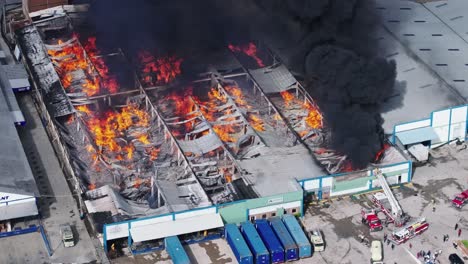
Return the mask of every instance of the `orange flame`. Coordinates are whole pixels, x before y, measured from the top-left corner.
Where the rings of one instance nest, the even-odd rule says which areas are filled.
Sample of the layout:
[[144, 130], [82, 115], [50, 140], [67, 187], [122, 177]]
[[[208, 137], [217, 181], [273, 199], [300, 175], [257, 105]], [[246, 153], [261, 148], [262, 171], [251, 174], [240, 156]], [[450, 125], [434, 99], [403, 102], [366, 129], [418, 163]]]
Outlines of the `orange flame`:
[[146, 150], [147, 154], [149, 154], [150, 158], [151, 162], [152, 161], [156, 160], [160, 152], [160, 149], [155, 147], [151, 147], [153, 148], [150, 148]]
[[265, 131], [264, 123], [263, 121], [258, 115], [254, 114], [249, 114], [248, 117], [250, 125], [257, 131]]
[[103, 88], [107, 89], [110, 93], [117, 93], [119, 86], [117, 81], [116, 76], [109, 75], [109, 69], [103, 59], [99, 56], [100, 52], [96, 45], [96, 37], [89, 37], [85, 43], [84, 48], [89, 56], [92, 62], [102, 78]]
[[304, 105], [305, 108], [309, 110], [307, 117], [305, 117], [305, 121], [310, 128], [312, 128], [317, 129], [322, 128], [322, 116], [318, 109], [310, 104], [309, 102], [306, 102]]
[[234, 98], [235, 102], [237, 105], [245, 107], [249, 109], [252, 108], [245, 100], [245, 97], [240, 88], [235, 86], [227, 86], [223, 88]]
[[132, 160], [133, 158], [134, 150], [135, 150], [133, 146], [134, 145], [129, 144], [131, 145], [127, 145], [129, 146], [125, 147], [125, 151], [127, 152], [127, 158], [128, 160]]
[[227, 98], [220, 92], [220, 90], [213, 88], [208, 92], [208, 96], [210, 100], [212, 100], [216, 99], [222, 102], [222, 103], [226, 103], [227, 102]]
[[230, 135], [233, 133], [236, 133], [236, 131], [234, 127], [230, 125], [216, 125], [212, 127], [214, 128], [213, 129], [220, 139], [224, 142], [229, 142], [233, 143], [237, 141], [237, 139]]
[[349, 160], [345, 160], [347, 161], [344, 161], [342, 168], [342, 170], [340, 171], [345, 172], [350, 172], [354, 170], [352, 164]]
[[134, 181], [133, 188], [139, 188], [142, 183], [142, 181], [138, 176]]
[[[314, 129], [318, 129], [323, 127], [322, 119], [323, 119], [322, 115], [317, 107], [313, 105], [307, 101], [304, 103], [299, 102], [299, 100], [291, 93], [287, 91], [284, 91], [280, 93], [285, 103], [286, 107], [292, 106], [295, 102], [297, 105], [301, 105], [302, 108], [308, 111], [306, 116], [304, 120], [306, 122], [307, 126]], [[305, 131], [304, 131], [299, 133], [301, 137], [307, 134], [309, 132]]]
[[138, 141], [139, 141], [144, 144], [150, 144], [150, 142], [148, 138], [148, 135], [144, 134], [145, 135], [142, 135], [138, 137]]
[[89, 109], [87, 105], [80, 105], [75, 107], [76, 109], [77, 110], [84, 113], [89, 115], [91, 114], [91, 110]]
[[[91, 96], [98, 94], [102, 88], [106, 89], [112, 93], [118, 92], [118, 84], [115, 77], [109, 75], [109, 71], [103, 59], [96, 56], [100, 53], [95, 44], [97, 38], [91, 37], [85, 45], [83, 49], [77, 41], [64, 47], [60, 50], [48, 50], [47, 53], [55, 63], [57, 71], [60, 77], [61, 82], [65, 89], [72, 87], [73, 77], [71, 73], [80, 70], [84, 71], [86, 78], [82, 86], [82, 90], [86, 95]], [[85, 54], [85, 50], [92, 57], [88, 58]], [[101, 80], [96, 76], [98, 73], [101, 77]], [[75, 33], [73, 37], [77, 39], [77, 35]], [[58, 43], [62, 44], [63, 42], [59, 40]]]
[[265, 65], [262, 60], [262, 59], [259, 58], [257, 54], [257, 48], [255, 44], [254, 43], [250, 43], [244, 46], [237, 46], [230, 44], [229, 43], [228, 48], [233, 52], [242, 52], [248, 56], [252, 58], [256, 61], [257, 65], [261, 67], [265, 67]]
[[293, 102], [295, 97], [293, 97], [295, 96], [287, 91], [283, 91], [280, 93], [282, 97], [285, 102], [286, 106], [290, 106]]
[[142, 70], [142, 75], [144, 75], [141, 82], [146, 85], [151, 85], [166, 84], [174, 80], [177, 76], [181, 74], [181, 67], [182, 59], [177, 58], [169, 56], [156, 59], [152, 54], [146, 51], [142, 51], [138, 55], [141, 62], [144, 66]]
[[[120, 113], [109, 112], [100, 117], [92, 116], [86, 123], [87, 126], [92, 134], [96, 145], [102, 149], [112, 152], [120, 153], [116, 157], [118, 161], [123, 159], [121, 152], [125, 153], [128, 160], [133, 159], [135, 149], [133, 145], [124, 143], [121, 141], [117, 141], [119, 136], [132, 126], [147, 127], [149, 126], [149, 114], [133, 105], [129, 105], [121, 109]], [[145, 144], [149, 144], [150, 142], [147, 135], [142, 135], [136, 139]]]
[[390, 145], [386, 143], [385, 143], [382, 149], [379, 151], [378, 152], [375, 157], [374, 162], [378, 162], [383, 156], [383, 155], [388, 148], [390, 148]]

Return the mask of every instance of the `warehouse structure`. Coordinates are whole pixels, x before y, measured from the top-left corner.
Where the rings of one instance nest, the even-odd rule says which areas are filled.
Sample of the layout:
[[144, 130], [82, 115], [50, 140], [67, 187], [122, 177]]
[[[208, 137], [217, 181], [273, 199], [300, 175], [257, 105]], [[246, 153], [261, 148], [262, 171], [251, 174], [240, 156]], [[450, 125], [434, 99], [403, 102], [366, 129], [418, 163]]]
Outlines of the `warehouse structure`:
[[[417, 145], [433, 147], [458, 139], [465, 140], [467, 105], [433, 112], [428, 119], [394, 126], [391, 142], [400, 148], [393, 147], [387, 148], [381, 159], [369, 168], [358, 171], [341, 171], [344, 159], [331, 151], [326, 153], [331, 159], [323, 158], [318, 150], [312, 135], [321, 133], [295, 120], [303, 113], [311, 113], [306, 109], [296, 109], [286, 103], [283, 95], [287, 93], [307, 102], [310, 107], [314, 105], [313, 101], [283, 64], [276, 63], [266, 66], [246, 67], [241, 54], [227, 52], [223, 57], [227, 63], [219, 62], [213, 67], [219, 71], [203, 80], [197, 80], [197, 89], [209, 91], [212, 82], [227, 99], [224, 106], [233, 108], [232, 115], [236, 117], [235, 124], [242, 124], [246, 132], [241, 135], [244, 144], [233, 144], [211, 132], [200, 140], [187, 140], [186, 136], [200, 132], [195, 129], [179, 137], [176, 132], [185, 129], [180, 120], [172, 119], [170, 106], [166, 109], [154, 109], [165, 97], [161, 97], [163, 93], [144, 82], [133, 91], [127, 91], [133, 101], [140, 100], [141, 108], [149, 113], [158, 125], [150, 131], [152, 143], [162, 142], [160, 151], [167, 154], [165, 162], [154, 162], [155, 168], [145, 172], [148, 176], [155, 172], [163, 178], [147, 177], [142, 183], [136, 177], [124, 182], [127, 187], [126, 197], [139, 196], [143, 191], [153, 197], [152, 205], [137, 206], [109, 185], [105, 181], [84, 183], [77, 168], [84, 165], [72, 159], [66, 144], [70, 143], [60, 127], [62, 123], [57, 122], [62, 116], [73, 115], [85, 121], [90, 117], [79, 113], [78, 106], [87, 105], [87, 100], [99, 100], [113, 106], [127, 101], [118, 99], [121, 94], [101, 94], [99, 98], [83, 97], [78, 93], [65, 93], [55, 68], [61, 56], [50, 56], [46, 50], [59, 50], [69, 44], [74, 45], [80, 42], [75, 39], [63, 45], [43, 42], [48, 30], [48, 22], [53, 21], [56, 28], [73, 26], [73, 19], [77, 16], [72, 7], [54, 9], [56, 17], [48, 16], [46, 21], [38, 20], [24, 32], [30, 35], [33, 48], [29, 51], [24, 43], [20, 43], [22, 55], [30, 60], [35, 59], [37, 63], [28, 63], [29, 69], [35, 78], [35, 83], [45, 104], [41, 109], [48, 130], [57, 140], [54, 145], [67, 173], [77, 179], [77, 189], [82, 190], [87, 200], [81, 204], [91, 214], [108, 213], [102, 229], [104, 244], [125, 240], [129, 246], [173, 236], [182, 236], [209, 230], [214, 234], [221, 234], [221, 228], [227, 223], [236, 223], [290, 214], [302, 215], [304, 208], [304, 197], [310, 195], [317, 199], [322, 199], [367, 191], [380, 187], [373, 173], [373, 167], [379, 167], [390, 184], [401, 184], [411, 181], [412, 164], [405, 154], [416, 156], [411, 150]], [[210, 112], [198, 111], [194, 118], [201, 121], [200, 131], [213, 131], [220, 120], [209, 119]], [[206, 174], [200, 167], [207, 163], [230, 169], [220, 174]], [[219, 152], [215, 155], [207, 155], [202, 160], [192, 159], [186, 152], [209, 152], [215, 149]], [[399, 57], [401, 61], [414, 63], [402, 48], [394, 54], [389, 54], [389, 59]], [[258, 129], [246, 113], [257, 114], [264, 122], [264, 131]], [[235, 83], [244, 94], [243, 98], [248, 104], [242, 104], [229, 87]], [[387, 112], [386, 124], [402, 122], [398, 112]], [[400, 71], [409, 75], [422, 69], [418, 66], [404, 64], [409, 68]], [[206, 101], [194, 101], [194, 105], [201, 109], [206, 106]], [[276, 127], [278, 131], [287, 131], [284, 137], [271, 133]], [[219, 73], [235, 69], [235, 77]], [[82, 81], [83, 75], [75, 73], [76, 82]], [[169, 169], [181, 173], [176, 177], [168, 173]], [[271, 118], [276, 124], [270, 127], [266, 125]], [[45, 51], [42, 57], [31, 50]], [[87, 135], [77, 134], [88, 140], [93, 141]], [[259, 97], [264, 104], [253, 103]], [[55, 95], [54, 100], [46, 100], [49, 95]], [[98, 184], [97, 189], [90, 188], [90, 184]], [[441, 108], [447, 106], [444, 102], [436, 107]], [[421, 80], [412, 76], [408, 81]], [[435, 85], [429, 85], [427, 89], [435, 89]], [[418, 87], [428, 85], [419, 82]], [[230, 177], [233, 182], [223, 181]], [[118, 167], [121, 173], [127, 170]], [[256, 112], [247, 109], [254, 107]], [[408, 103], [403, 110], [412, 105]]]
[[25, 122], [20, 110], [11, 86], [9, 84], [10, 80], [3, 70], [4, 64], [0, 68], [0, 84], [1, 88], [0, 97], [0, 140], [2, 147], [0, 155], [0, 232], [11, 231], [12, 221], [20, 220], [25, 217], [34, 216], [38, 215], [38, 211], [35, 198], [39, 195], [31, 169], [23, 149], [20, 139], [16, 130], [15, 125], [21, 125]]
[[[156, 84], [152, 71], [154, 62], [150, 55], [144, 59], [143, 71], [136, 73], [128, 72], [131, 83], [119, 91], [112, 88], [109, 75], [103, 77], [98, 59], [107, 57], [75, 35], [71, 34], [79, 21], [80, 12], [71, 5], [30, 14], [36, 21], [20, 30], [18, 47], [36, 86], [35, 95], [48, 131], [56, 140], [54, 144], [67, 175], [75, 179], [77, 189], [83, 192], [85, 201], [78, 204], [99, 224], [104, 224], [102, 231], [104, 244], [125, 241], [127, 245], [136, 248], [144, 243], [157, 241], [169, 236], [183, 236], [190, 241], [201, 231], [209, 230], [209, 234], [220, 235], [224, 223], [238, 223], [288, 214], [302, 215], [304, 210], [304, 196], [310, 195], [316, 199], [320, 199], [366, 191], [380, 187], [372, 174], [373, 167], [380, 167], [390, 184], [399, 184], [411, 181], [411, 162], [395, 147], [387, 147], [376, 162], [366, 169], [358, 171], [346, 171], [346, 158], [325, 147], [323, 138], [328, 136], [322, 128], [322, 117], [313, 100], [283, 64], [279, 63], [260, 47], [257, 59], [262, 60], [262, 65], [253, 63], [241, 52], [242, 48], [230, 47], [231, 52], [221, 52], [222, 56], [215, 57], [206, 79], [194, 81], [194, 88], [207, 94], [206, 99], [170, 93], [176, 86]], [[128, 112], [142, 114], [139, 120], [149, 120], [148, 124], [141, 122], [123, 132], [134, 157], [124, 148], [102, 144], [90, 125], [95, 118], [93, 111], [97, 113], [103, 109], [112, 109], [112, 116]], [[86, 64], [88, 68], [75, 70], [68, 75], [63, 64], [69, 62], [69, 57]], [[97, 94], [88, 94], [89, 83], [95, 82], [94, 76], [100, 76], [103, 86]], [[224, 126], [243, 127], [234, 133], [220, 134]], [[112, 59], [120, 63], [125, 60], [125, 53], [112, 53]], [[187, 112], [180, 111], [177, 103], [190, 105]], [[144, 141], [134, 134], [148, 133]], [[48, 36], [56, 37], [64, 34], [60, 43]]]

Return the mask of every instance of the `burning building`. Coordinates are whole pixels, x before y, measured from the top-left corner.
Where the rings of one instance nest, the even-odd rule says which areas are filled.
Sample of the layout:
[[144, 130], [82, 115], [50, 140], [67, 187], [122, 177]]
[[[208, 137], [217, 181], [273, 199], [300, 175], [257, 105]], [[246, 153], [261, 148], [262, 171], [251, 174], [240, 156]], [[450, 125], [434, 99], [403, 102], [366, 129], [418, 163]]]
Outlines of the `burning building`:
[[[197, 65], [197, 73], [184, 77], [184, 66], [195, 60], [196, 56], [184, 58], [143, 50], [136, 55], [123, 48], [107, 50], [96, 45], [98, 39], [82, 25], [80, 10], [70, 5], [30, 14], [33, 22], [17, 30], [19, 46], [36, 85], [37, 100], [43, 103], [42, 111], [49, 119], [50, 131], [60, 146], [59, 156], [65, 164], [67, 172], [77, 179], [87, 212], [94, 214], [104, 213], [112, 217], [102, 221], [107, 224], [118, 222], [103, 231], [111, 235], [108, 240], [129, 236], [132, 231], [131, 226], [117, 221], [138, 218], [144, 216], [165, 217], [170, 213], [176, 221], [180, 212], [196, 215], [191, 209], [207, 210], [225, 222], [239, 222], [244, 220], [246, 213], [252, 219], [276, 215], [278, 209], [290, 213], [302, 213], [304, 191], [319, 199], [367, 190], [379, 186], [372, 178], [372, 167], [381, 167], [391, 183], [402, 183], [410, 180], [410, 162], [395, 148], [389, 145], [383, 149], [368, 168], [353, 168], [348, 157], [333, 149], [327, 119], [316, 102], [282, 62], [264, 44], [249, 42], [239, 45], [227, 44], [224, 50], [216, 50]], [[137, 242], [151, 240], [135, 229], [132, 238]], [[125, 226], [122, 232], [112, 228], [120, 225]], [[210, 229], [203, 227], [190, 232]], [[214, 223], [209, 227], [216, 228], [219, 223]], [[161, 238], [155, 235], [151, 239]]]

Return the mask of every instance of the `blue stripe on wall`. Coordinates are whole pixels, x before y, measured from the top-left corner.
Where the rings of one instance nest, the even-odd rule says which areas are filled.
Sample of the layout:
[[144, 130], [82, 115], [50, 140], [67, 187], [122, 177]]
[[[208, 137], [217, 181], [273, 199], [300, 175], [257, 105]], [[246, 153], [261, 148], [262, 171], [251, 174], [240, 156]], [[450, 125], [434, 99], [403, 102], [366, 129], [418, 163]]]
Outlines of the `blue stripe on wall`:
[[451, 123], [452, 117], [452, 109], [450, 109], [449, 116], [448, 131], [448, 137], [447, 142], [451, 141], [450, 140], [450, 137], [452, 122]]

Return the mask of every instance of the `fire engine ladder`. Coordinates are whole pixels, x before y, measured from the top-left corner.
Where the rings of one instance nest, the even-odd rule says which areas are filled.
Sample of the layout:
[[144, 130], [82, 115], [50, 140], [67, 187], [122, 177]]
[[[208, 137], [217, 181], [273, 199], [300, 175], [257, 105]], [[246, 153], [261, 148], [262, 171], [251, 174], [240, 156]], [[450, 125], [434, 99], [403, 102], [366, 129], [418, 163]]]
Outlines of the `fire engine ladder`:
[[402, 210], [398, 202], [392, 192], [383, 174], [380, 169], [376, 169], [375, 168], [374, 173], [379, 181], [381, 187], [386, 195], [392, 210], [392, 216], [393, 216], [395, 220], [400, 220], [399, 219], [402, 215]]

